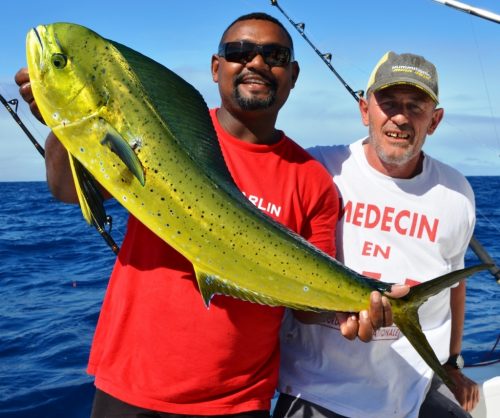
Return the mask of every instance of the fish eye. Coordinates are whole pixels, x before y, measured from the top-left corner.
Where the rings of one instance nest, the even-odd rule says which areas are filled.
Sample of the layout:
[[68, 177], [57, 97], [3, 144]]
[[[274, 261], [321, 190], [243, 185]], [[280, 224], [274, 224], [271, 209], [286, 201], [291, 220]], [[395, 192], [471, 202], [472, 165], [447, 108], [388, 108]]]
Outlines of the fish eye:
[[66, 66], [67, 62], [67, 58], [64, 54], [58, 53], [52, 54], [51, 61], [53, 65], [56, 69], [62, 69]]

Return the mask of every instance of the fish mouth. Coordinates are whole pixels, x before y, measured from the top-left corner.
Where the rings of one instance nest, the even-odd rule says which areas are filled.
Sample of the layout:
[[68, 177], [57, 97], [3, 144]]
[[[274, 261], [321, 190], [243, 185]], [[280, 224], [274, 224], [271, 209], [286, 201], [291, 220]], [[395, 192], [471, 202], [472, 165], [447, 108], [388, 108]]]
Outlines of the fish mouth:
[[38, 28], [32, 28], [32, 33], [33, 31], [39, 43], [41, 50], [42, 54], [43, 53], [43, 49], [44, 45], [41, 38], [39, 33], [37, 29]]
[[62, 50], [60, 43], [55, 33], [50, 32], [46, 25], [40, 25], [31, 29], [28, 33], [26, 39], [26, 49], [28, 69], [33, 95], [44, 120], [54, 129], [60, 126], [69, 126], [73, 122], [60, 116], [60, 110], [65, 108], [69, 104], [76, 100], [86, 86], [81, 86], [73, 95], [64, 97], [63, 100], [53, 100], [46, 97], [47, 88], [45, 84], [51, 70], [50, 57], [52, 50], [58, 51]]

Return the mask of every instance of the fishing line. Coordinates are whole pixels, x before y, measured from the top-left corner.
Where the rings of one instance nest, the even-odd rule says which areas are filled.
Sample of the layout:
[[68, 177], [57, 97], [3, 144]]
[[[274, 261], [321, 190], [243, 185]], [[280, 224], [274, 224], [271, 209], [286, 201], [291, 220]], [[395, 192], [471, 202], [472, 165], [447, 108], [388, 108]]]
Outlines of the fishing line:
[[486, 96], [489, 106], [490, 114], [497, 144], [498, 148], [498, 156], [500, 159], [500, 139], [494, 114], [493, 113], [493, 108], [491, 98], [489, 92], [488, 86], [486, 81], [486, 77], [484, 69], [483, 60], [482, 62], [478, 41], [474, 27], [471, 22], [471, 28], [473, 35], [474, 42], [476, 47], [479, 65], [482, 74], [482, 78], [484, 85]]
[[[2, 94], [0, 94], [0, 101], [4, 106], [12, 117], [28, 137], [42, 157], [45, 158], [45, 150], [28, 129], [19, 117], [17, 113], [19, 101], [16, 99], [6, 100]], [[110, 234], [112, 227], [112, 217], [106, 214], [104, 225], [108, 227], [107, 231], [99, 224], [93, 222], [93, 225], [101, 236], [116, 255], [119, 251], [119, 247], [113, 239]], [[93, 178], [88, 177], [87, 181], [93, 185], [96, 191], [100, 194]], [[14, 106], [14, 109], [10, 106]]]
[[494, 352], [500, 341], [500, 333], [497, 337], [496, 341], [492, 349], [484, 355], [482, 360], [476, 363], [468, 365], [464, 365], [464, 367], [478, 367], [492, 365], [498, 363], [500, 363], [500, 358], [491, 360], [488, 360], [488, 358], [492, 357]]
[[496, 225], [492, 222], [490, 218], [489, 218], [481, 212], [478, 212], [478, 213], [484, 221], [486, 221], [491, 228], [496, 230], [496, 231], [500, 233], [500, 227]]

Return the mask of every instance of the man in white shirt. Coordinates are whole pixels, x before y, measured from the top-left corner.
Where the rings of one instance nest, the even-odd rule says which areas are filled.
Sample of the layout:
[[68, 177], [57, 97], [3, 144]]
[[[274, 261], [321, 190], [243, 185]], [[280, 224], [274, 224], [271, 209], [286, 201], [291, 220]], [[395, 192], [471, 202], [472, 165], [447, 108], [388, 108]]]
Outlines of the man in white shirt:
[[[366, 98], [359, 103], [362, 120], [369, 131], [368, 136], [348, 146], [316, 147], [309, 151], [333, 174], [341, 200], [341, 217], [337, 226], [338, 259], [354, 270], [380, 280], [411, 285], [423, 282], [463, 267], [465, 251], [473, 232], [475, 221], [475, 205], [473, 191], [465, 178], [454, 169], [434, 159], [422, 151], [426, 136], [433, 134], [443, 117], [443, 109], [438, 108], [438, 82], [435, 66], [421, 56], [388, 52], [378, 63], [369, 79]], [[419, 312], [422, 328], [440, 361], [445, 363], [456, 386], [453, 394], [459, 403], [441, 394], [441, 382], [433, 378], [433, 373], [396, 326], [379, 328], [370, 342], [348, 341], [341, 335], [338, 323], [333, 316], [316, 325], [305, 325], [288, 314], [282, 328], [280, 387], [280, 395], [273, 417], [363, 417], [413, 417], [470, 416], [466, 411], [473, 409], [479, 398], [478, 386], [460, 372], [460, 356], [465, 304], [465, 282], [428, 299]]]

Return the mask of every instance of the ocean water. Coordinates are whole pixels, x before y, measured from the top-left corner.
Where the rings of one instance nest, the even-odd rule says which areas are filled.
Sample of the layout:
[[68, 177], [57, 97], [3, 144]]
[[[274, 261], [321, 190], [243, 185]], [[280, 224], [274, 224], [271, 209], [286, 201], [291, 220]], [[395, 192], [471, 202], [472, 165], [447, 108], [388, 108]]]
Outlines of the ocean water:
[[[86, 375], [85, 370], [90, 345], [106, 286], [114, 261], [114, 255], [96, 231], [85, 223], [77, 206], [61, 204], [52, 198], [44, 182], [0, 183], [0, 418], [80, 418], [89, 417], [94, 390], [91, 377]], [[500, 347], [494, 346], [500, 334], [500, 287], [488, 272], [475, 274], [468, 283], [463, 352], [467, 365], [500, 360]], [[476, 236], [494, 259], [500, 264], [500, 177], [471, 177], [470, 180], [476, 194], [478, 213]], [[122, 241], [127, 214], [116, 202], [106, 202], [107, 208], [114, 220], [112, 235], [118, 242]], [[469, 250], [466, 265], [477, 263], [475, 255]]]

